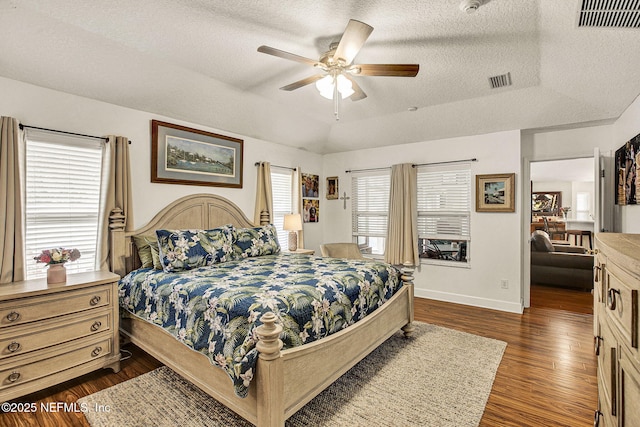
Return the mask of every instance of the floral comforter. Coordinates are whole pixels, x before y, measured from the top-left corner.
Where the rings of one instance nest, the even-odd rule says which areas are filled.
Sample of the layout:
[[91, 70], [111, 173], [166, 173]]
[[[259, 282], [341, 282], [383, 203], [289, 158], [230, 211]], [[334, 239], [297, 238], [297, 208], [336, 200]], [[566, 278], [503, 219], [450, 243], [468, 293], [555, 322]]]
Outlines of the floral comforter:
[[121, 279], [119, 297], [121, 307], [139, 317], [161, 327], [191, 348], [206, 355], [212, 363], [224, 369], [233, 381], [236, 394], [245, 398], [254, 372], [258, 354], [255, 344], [254, 328], [261, 324], [259, 317], [270, 310], [276, 314], [283, 329], [281, 336], [285, 349], [311, 342], [341, 330], [363, 318], [387, 301], [401, 286], [398, 270], [387, 264], [371, 260], [351, 260], [315, 257], [291, 254], [280, 254], [255, 257], [221, 263], [182, 272], [168, 273], [150, 268], [138, 269]]

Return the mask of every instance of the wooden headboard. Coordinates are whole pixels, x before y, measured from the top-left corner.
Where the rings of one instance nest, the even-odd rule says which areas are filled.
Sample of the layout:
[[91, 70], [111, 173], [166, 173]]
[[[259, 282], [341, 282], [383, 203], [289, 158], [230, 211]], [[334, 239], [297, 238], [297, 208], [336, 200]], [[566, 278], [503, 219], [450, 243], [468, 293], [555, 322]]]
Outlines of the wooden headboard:
[[232, 224], [237, 227], [252, 227], [257, 226], [249, 220], [239, 207], [229, 200], [219, 196], [210, 194], [194, 194], [177, 200], [162, 209], [148, 224], [141, 228], [133, 231], [124, 231], [125, 218], [120, 209], [115, 209], [110, 216], [110, 257], [111, 271], [122, 277], [141, 265], [133, 239], [137, 235], [154, 235], [156, 229], [209, 229], [228, 224]]

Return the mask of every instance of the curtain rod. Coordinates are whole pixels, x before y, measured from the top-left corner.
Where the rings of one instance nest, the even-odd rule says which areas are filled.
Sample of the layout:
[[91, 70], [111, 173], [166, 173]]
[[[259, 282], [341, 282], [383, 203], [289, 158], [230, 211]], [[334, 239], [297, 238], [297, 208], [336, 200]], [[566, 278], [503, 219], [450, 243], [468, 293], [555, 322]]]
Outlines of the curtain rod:
[[[52, 129], [40, 127], [31, 126], [20, 124], [19, 126], [22, 131], [24, 128], [28, 128], [40, 130], [71, 135], [104, 140], [106, 141], [104, 142], [108, 142], [108, 137], [102, 137], [96, 136], [77, 133], [71, 132]], [[131, 141], [129, 141], [130, 145]]]
[[[476, 162], [478, 158], [473, 158], [469, 159], [457, 160], [437, 162], [417, 164], [413, 164], [413, 167], [416, 167], [430, 165], [449, 164], [453, 163]], [[360, 172], [369, 171], [384, 170], [392, 168], [390, 167], [382, 167], [378, 168], [361, 169], [353, 170], [346, 170], [345, 173]]]
[[[275, 165], [269, 165], [272, 167], [284, 169], [288, 169], [294, 171], [295, 171], [298, 169], [296, 168], [287, 167]], [[257, 162], [253, 165], [255, 166], [259, 166], [262, 162]]]

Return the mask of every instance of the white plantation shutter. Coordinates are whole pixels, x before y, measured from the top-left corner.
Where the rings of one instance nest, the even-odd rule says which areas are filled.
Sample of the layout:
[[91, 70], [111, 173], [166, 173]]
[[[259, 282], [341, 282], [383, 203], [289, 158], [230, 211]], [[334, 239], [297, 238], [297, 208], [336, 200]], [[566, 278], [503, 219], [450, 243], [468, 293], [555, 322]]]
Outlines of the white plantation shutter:
[[356, 174], [352, 178], [352, 233], [354, 237], [371, 237], [386, 238], [388, 219], [388, 213], [390, 186], [390, 170]]
[[45, 264], [38, 264], [32, 259], [43, 250], [57, 247], [76, 248], [81, 252], [81, 259], [65, 264], [69, 273], [95, 270], [101, 178], [101, 167], [104, 141], [96, 139], [80, 137], [27, 129], [26, 136], [26, 178], [25, 235], [26, 275], [28, 279], [46, 276]]
[[418, 166], [418, 232], [419, 238], [452, 240], [470, 240], [471, 178], [470, 164]]
[[290, 170], [275, 170], [272, 166], [271, 175], [273, 203], [273, 222], [277, 232], [279, 244], [283, 249], [287, 248], [288, 240], [288, 231], [283, 230], [284, 216], [292, 213], [293, 203], [293, 172]]

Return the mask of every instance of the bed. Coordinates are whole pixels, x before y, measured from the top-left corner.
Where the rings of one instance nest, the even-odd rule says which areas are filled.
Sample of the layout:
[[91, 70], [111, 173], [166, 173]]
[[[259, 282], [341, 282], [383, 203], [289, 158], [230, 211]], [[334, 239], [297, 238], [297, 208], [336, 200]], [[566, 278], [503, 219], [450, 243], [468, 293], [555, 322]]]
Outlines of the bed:
[[[277, 322], [278, 318], [273, 312], [265, 311], [259, 318], [261, 325], [255, 329], [257, 357], [252, 379], [247, 385], [245, 392], [240, 394], [226, 371], [214, 365], [207, 356], [190, 348], [163, 329], [122, 309], [121, 332], [124, 337], [147, 352], [248, 421], [258, 426], [282, 426], [289, 417], [392, 335], [402, 329], [407, 336], [413, 332], [413, 284], [410, 269], [404, 269], [400, 278], [402, 282], [395, 293], [370, 314], [326, 337], [295, 347], [282, 349], [282, 326]], [[150, 274], [139, 270], [141, 263], [135, 243], [136, 237], [154, 234], [155, 230], [211, 229], [229, 224], [239, 228], [256, 227], [234, 203], [218, 195], [198, 194], [179, 199], [161, 210], [146, 226], [134, 231], [124, 231], [124, 216], [116, 208], [110, 218], [110, 230], [111, 270], [123, 277], [131, 274]], [[321, 262], [319, 259], [308, 261], [297, 255], [292, 260], [298, 263]], [[277, 262], [288, 255], [280, 255]], [[266, 257], [259, 262], [268, 262]]]

